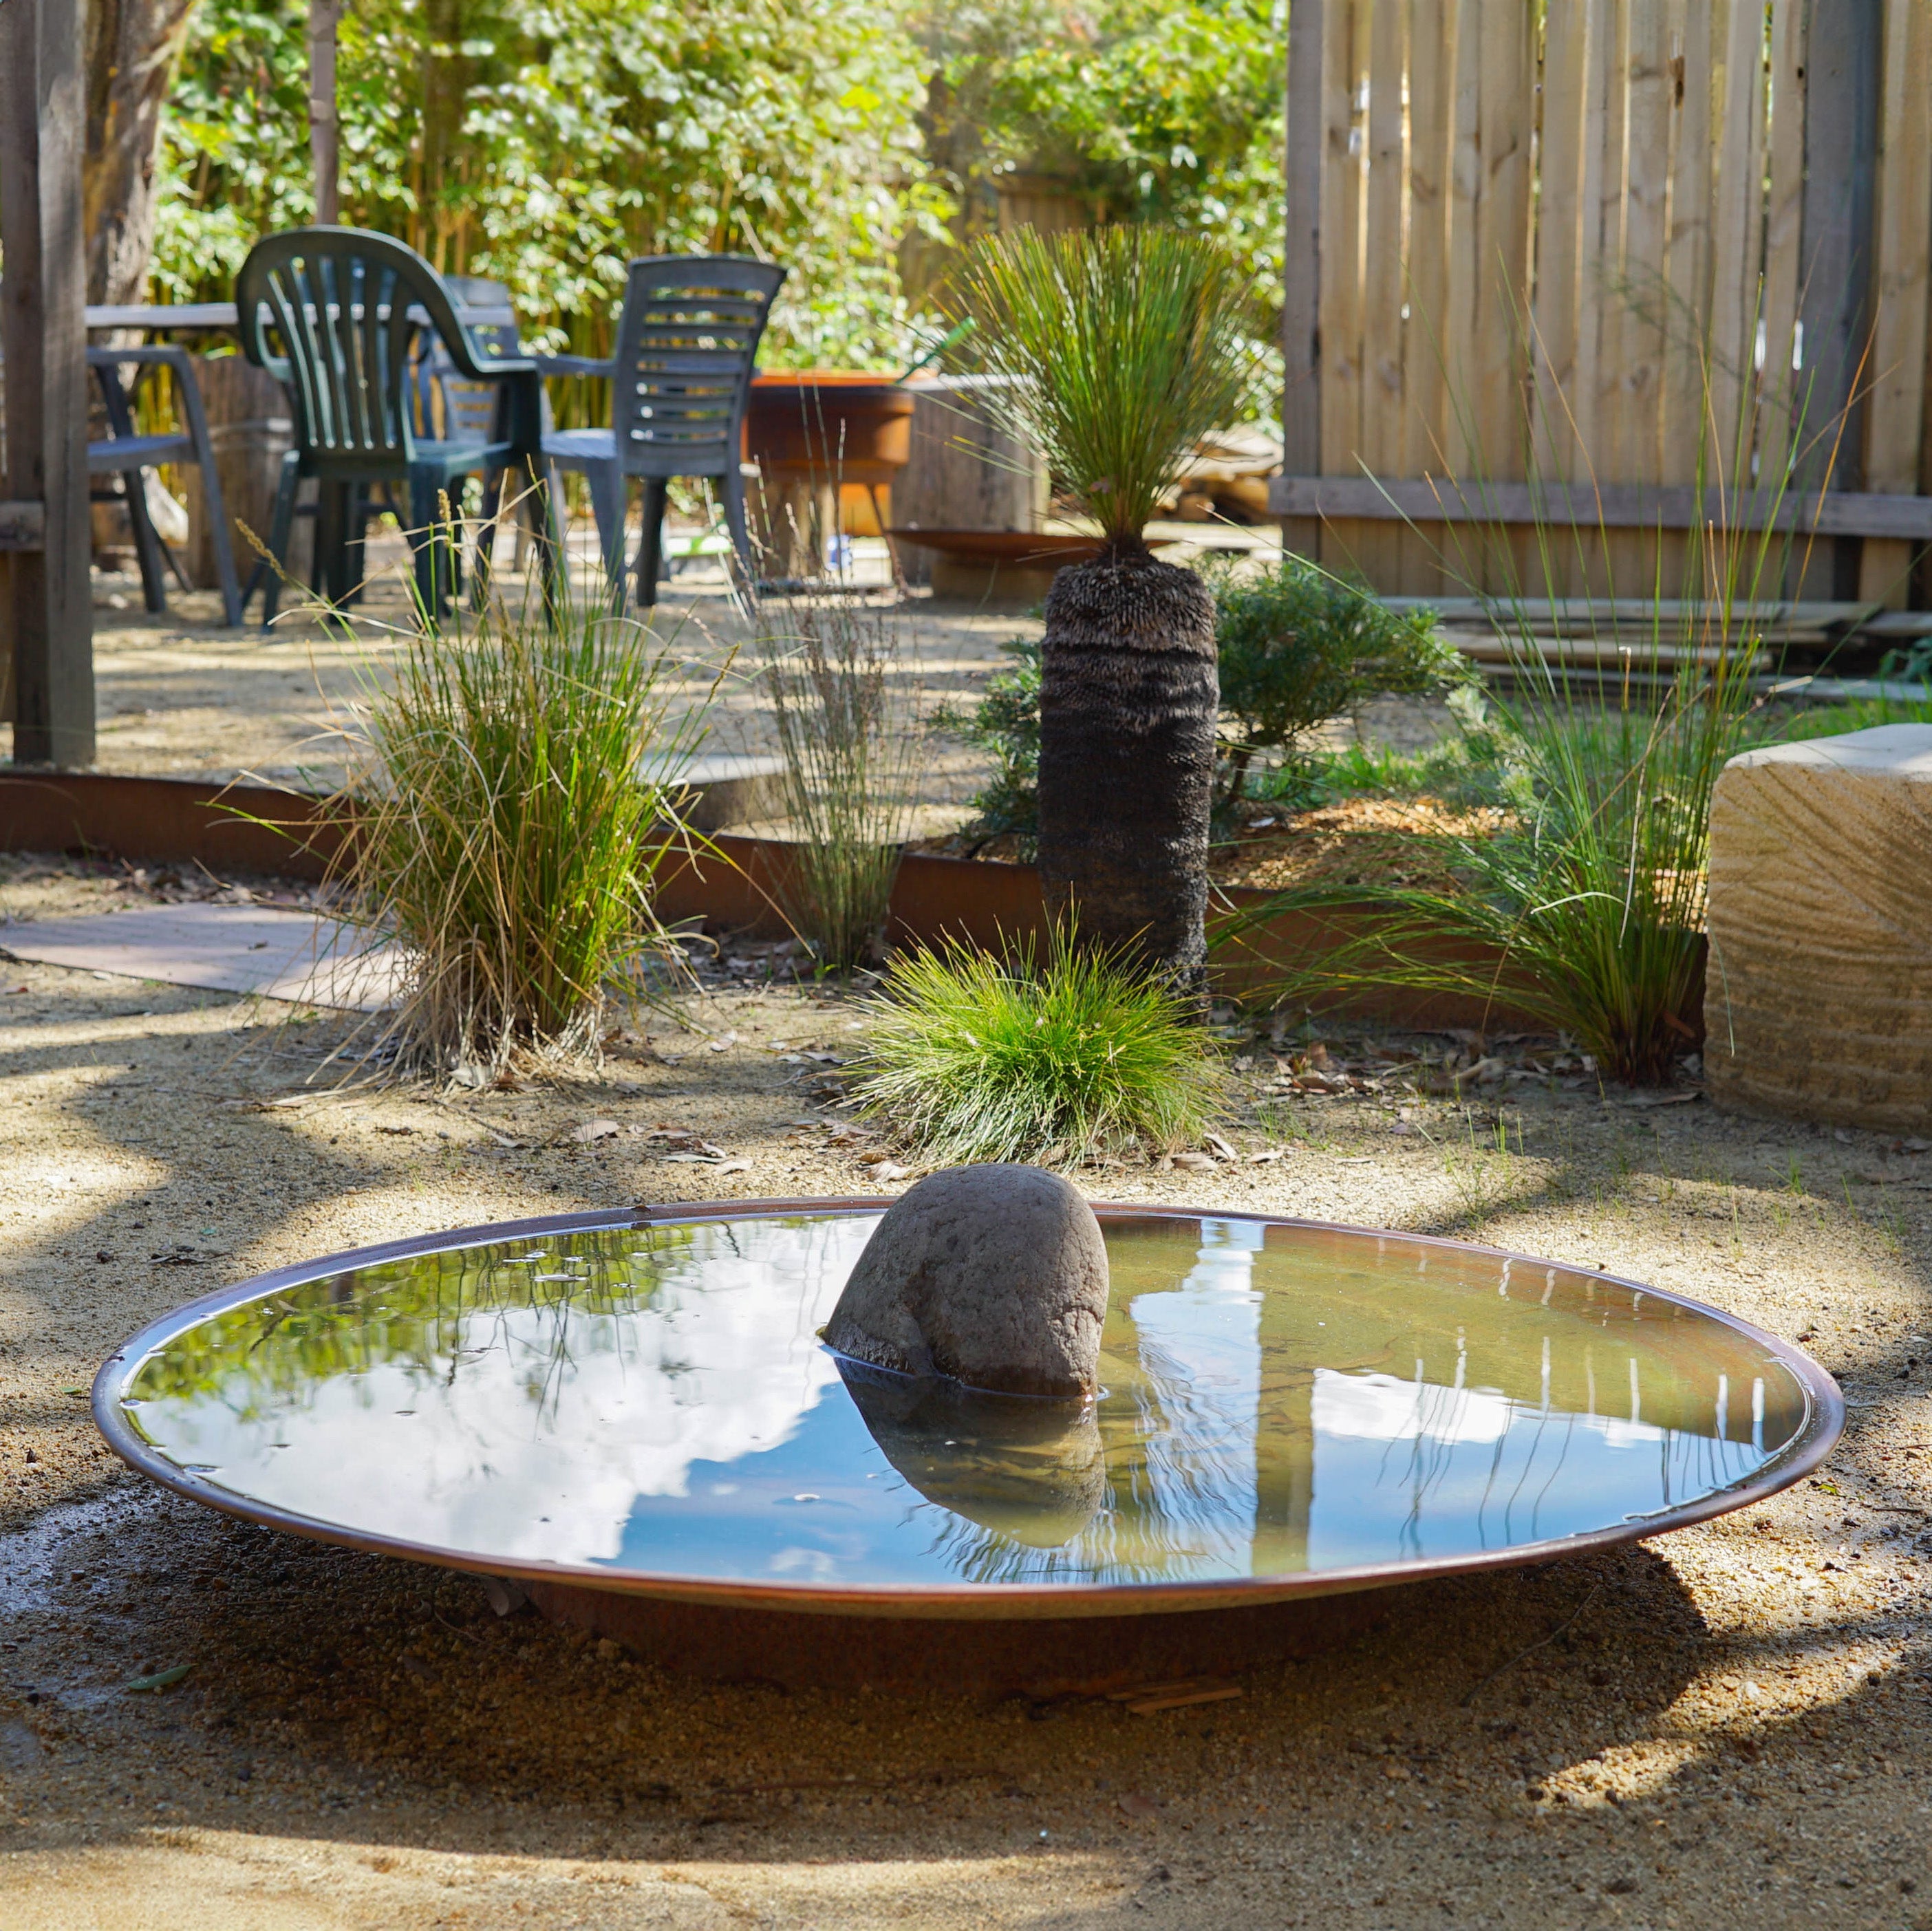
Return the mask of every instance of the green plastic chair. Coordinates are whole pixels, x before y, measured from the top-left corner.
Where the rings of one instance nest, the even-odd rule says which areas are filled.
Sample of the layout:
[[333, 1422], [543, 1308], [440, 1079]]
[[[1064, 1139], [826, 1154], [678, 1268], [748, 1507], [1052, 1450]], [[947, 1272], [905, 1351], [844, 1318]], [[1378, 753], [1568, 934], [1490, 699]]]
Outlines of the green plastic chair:
[[[366, 493], [372, 486], [404, 488], [418, 600], [426, 621], [445, 614], [456, 581], [456, 557], [443, 500], [457, 499], [466, 477], [514, 471], [543, 482], [541, 377], [531, 360], [482, 354], [462, 325], [444, 281], [416, 252], [389, 236], [350, 228], [314, 226], [268, 236], [252, 249], [236, 280], [236, 298], [243, 352], [285, 385], [291, 399], [296, 445], [284, 460], [269, 544], [278, 562], [285, 562], [300, 480], [317, 478], [315, 588], [334, 602], [354, 591], [351, 550], [359, 551]], [[464, 378], [504, 385], [506, 405], [494, 432], [436, 441], [417, 436], [413, 424], [412, 351], [418, 330], [431, 329]], [[546, 492], [539, 562], [553, 604], [562, 596], [561, 538]], [[278, 583], [271, 576], [264, 617], [274, 616]], [[487, 550], [476, 560], [479, 592], [487, 565]]]

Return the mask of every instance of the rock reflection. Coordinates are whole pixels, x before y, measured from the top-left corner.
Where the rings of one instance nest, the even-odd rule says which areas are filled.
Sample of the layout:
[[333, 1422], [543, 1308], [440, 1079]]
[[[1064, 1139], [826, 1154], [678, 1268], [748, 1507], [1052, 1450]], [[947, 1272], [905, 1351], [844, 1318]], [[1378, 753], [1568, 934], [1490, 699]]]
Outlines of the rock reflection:
[[1085, 1531], [1106, 1499], [1104, 1447], [1093, 1402], [986, 1394], [942, 1378], [903, 1376], [838, 1357], [839, 1375], [872, 1438], [896, 1471], [926, 1499], [977, 1525], [1033, 1549], [1064, 1548]]

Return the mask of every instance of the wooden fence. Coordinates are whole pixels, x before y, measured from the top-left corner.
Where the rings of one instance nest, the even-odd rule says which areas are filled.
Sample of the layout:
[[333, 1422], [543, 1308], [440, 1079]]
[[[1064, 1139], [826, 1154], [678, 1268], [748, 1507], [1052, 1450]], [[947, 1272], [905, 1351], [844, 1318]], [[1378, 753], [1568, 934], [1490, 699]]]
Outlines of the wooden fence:
[[1284, 473], [1274, 495], [1293, 547], [1393, 592], [1705, 596], [1718, 550], [1746, 557], [1745, 595], [1926, 602], [1932, 495], [1928, 427], [1928, 271], [1932, 262], [1932, 0], [1294, 0], [1289, 28]]

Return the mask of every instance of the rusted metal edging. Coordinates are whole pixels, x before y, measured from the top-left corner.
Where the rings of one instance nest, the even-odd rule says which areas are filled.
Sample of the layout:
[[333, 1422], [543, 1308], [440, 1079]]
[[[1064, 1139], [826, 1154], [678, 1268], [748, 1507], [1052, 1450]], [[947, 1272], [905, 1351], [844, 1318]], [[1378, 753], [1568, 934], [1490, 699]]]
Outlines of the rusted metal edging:
[[[92, 773], [35, 775], [0, 773], [0, 850], [74, 853], [147, 864], [175, 863], [314, 881], [323, 878], [347, 831], [321, 797], [273, 787]], [[1038, 873], [1033, 867], [910, 852], [902, 859], [892, 890], [886, 939], [895, 947], [936, 945], [948, 939], [991, 950], [1046, 938], [1052, 926]], [[710, 931], [776, 940], [791, 931], [783, 908], [796, 847], [779, 841], [716, 832], [686, 850], [668, 852], [656, 878], [656, 910], [668, 924], [699, 923]], [[1261, 997], [1284, 965], [1304, 968], [1325, 944], [1348, 944], [1375, 913], [1366, 906], [1282, 913], [1252, 929], [1210, 967], [1215, 989], [1232, 997]], [[1337, 994], [1313, 1003], [1328, 1014], [1419, 1028], [1530, 1024], [1504, 1001], [1382, 987]], [[1217, 886], [1210, 927], [1264, 907], [1274, 895], [1263, 889]], [[1702, 1009], [1701, 985], [1685, 1015], [1694, 1028]], [[1490, 972], [1501, 961], [1487, 957], [1466, 961]]]

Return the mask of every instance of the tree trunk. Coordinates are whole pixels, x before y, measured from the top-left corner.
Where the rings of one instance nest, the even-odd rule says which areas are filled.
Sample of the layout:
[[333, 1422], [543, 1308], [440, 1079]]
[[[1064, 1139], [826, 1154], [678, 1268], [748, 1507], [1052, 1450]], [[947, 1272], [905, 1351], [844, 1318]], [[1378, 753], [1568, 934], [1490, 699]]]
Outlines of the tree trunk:
[[1073, 910], [1084, 944], [1122, 948], [1146, 969], [1197, 994], [1204, 986], [1208, 843], [1218, 697], [1214, 600], [1198, 576], [1140, 552], [1068, 567], [1057, 574], [1046, 601], [1040, 716], [1039, 865], [1050, 908]]
[[422, 110], [420, 127], [418, 250], [442, 273], [461, 272], [464, 262], [459, 255], [453, 257], [448, 241], [456, 225], [450, 190], [457, 181], [463, 149], [463, 129], [467, 106], [471, 61], [460, 52], [472, 31], [469, 0], [425, 0]]
[[154, 185], [161, 120], [184, 40], [193, 0], [87, 0], [83, 31], [87, 95], [86, 148], [83, 169], [83, 205], [88, 301], [116, 304], [136, 303], [144, 292], [153, 241], [156, 208]]
[[308, 103], [316, 223], [332, 226], [339, 221], [339, 130], [337, 75], [338, 35], [344, 0], [310, 0], [308, 21]]

